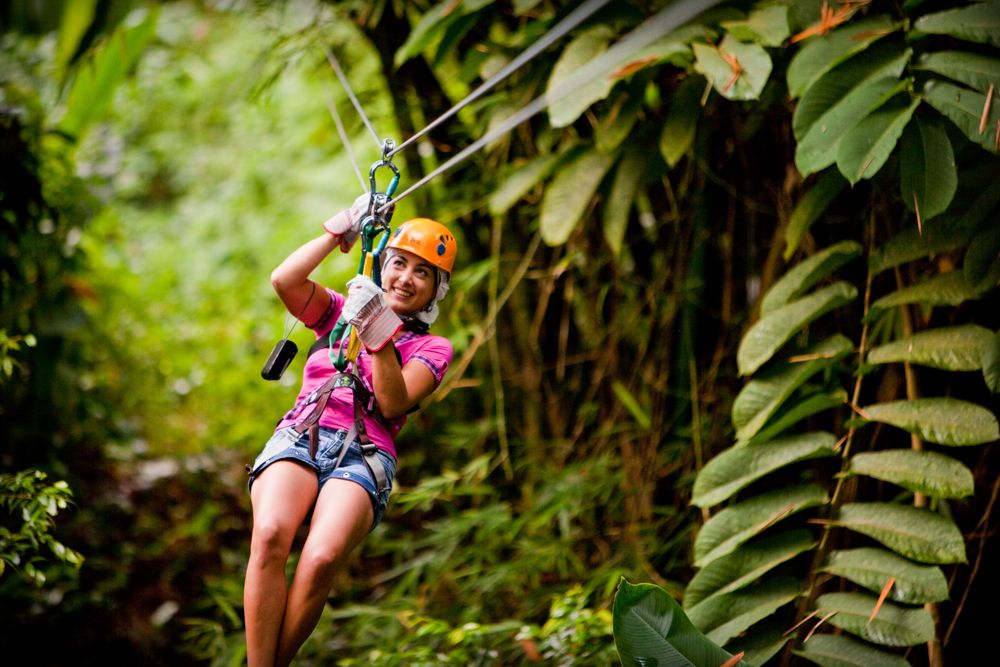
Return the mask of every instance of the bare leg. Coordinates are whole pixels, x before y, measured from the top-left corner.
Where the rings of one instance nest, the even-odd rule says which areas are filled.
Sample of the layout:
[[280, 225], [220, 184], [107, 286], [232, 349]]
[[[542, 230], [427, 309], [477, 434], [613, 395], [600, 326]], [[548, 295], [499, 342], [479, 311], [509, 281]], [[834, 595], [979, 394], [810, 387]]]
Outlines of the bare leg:
[[338, 567], [344, 564], [349, 554], [363, 539], [369, 531], [374, 515], [370, 499], [366, 491], [356, 483], [344, 480], [331, 479], [323, 487], [316, 502], [307, 538], [288, 593], [287, 603], [278, 643], [276, 666], [286, 667], [316, 626], [330, 591], [333, 577]]
[[251, 492], [253, 511], [253, 528], [250, 554], [245, 581], [244, 604], [248, 667], [273, 667], [279, 634], [285, 610], [287, 591], [285, 568], [294, 537], [316, 499], [318, 482], [314, 471], [291, 461], [278, 461], [267, 468], [254, 482]]

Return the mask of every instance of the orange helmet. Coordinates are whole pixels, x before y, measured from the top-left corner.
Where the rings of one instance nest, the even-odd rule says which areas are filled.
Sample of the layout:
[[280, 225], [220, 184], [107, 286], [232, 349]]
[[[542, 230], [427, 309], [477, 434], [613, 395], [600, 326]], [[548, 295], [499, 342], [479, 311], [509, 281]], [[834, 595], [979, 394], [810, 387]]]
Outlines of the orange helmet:
[[415, 218], [402, 223], [392, 235], [387, 247], [411, 252], [444, 271], [451, 273], [457, 252], [457, 245], [453, 234], [442, 224], [434, 220], [426, 218]]

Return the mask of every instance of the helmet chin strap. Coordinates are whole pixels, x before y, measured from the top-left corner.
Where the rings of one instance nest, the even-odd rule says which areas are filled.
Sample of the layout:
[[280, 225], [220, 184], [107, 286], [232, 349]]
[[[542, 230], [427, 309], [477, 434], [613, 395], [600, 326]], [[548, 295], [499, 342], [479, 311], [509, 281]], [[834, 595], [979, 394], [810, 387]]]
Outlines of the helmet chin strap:
[[[419, 311], [403, 316], [406, 323], [405, 328], [425, 333], [436, 320], [439, 314], [438, 302], [445, 298], [450, 288], [450, 278], [447, 272], [435, 266], [435, 275], [436, 289], [434, 297]], [[398, 251], [393, 248], [387, 248], [382, 256], [383, 266]], [[411, 328], [409, 322], [414, 322]]]

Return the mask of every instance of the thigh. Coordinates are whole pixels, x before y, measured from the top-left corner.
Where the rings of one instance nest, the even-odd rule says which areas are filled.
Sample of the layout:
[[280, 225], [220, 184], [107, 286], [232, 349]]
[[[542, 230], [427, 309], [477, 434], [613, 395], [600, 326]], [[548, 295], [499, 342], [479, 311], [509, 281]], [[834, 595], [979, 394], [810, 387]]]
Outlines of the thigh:
[[268, 524], [295, 531], [303, 522], [316, 501], [318, 492], [318, 481], [315, 471], [299, 463], [289, 460], [281, 460], [275, 462], [262, 471], [251, 488], [251, 500], [255, 525]]
[[315, 549], [337, 558], [345, 556], [359, 544], [368, 533], [374, 520], [374, 512], [369, 494], [362, 486], [352, 481], [337, 479], [329, 479], [323, 486], [315, 505], [307, 539], [308, 548]]

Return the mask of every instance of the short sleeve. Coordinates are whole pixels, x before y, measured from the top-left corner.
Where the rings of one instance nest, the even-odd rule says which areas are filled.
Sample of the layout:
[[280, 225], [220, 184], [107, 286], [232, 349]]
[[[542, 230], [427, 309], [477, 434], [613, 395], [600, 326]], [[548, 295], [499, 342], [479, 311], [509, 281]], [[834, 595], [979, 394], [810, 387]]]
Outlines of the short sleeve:
[[317, 321], [312, 324], [306, 324], [306, 326], [314, 331], [318, 338], [331, 331], [339, 316], [342, 310], [345, 299], [342, 295], [329, 288], [324, 288], [330, 297], [329, 305]]
[[435, 380], [435, 386], [439, 385], [443, 379], [453, 358], [453, 347], [448, 339], [440, 336], [426, 336], [406, 361], [408, 363], [415, 360], [425, 365], [431, 372]]

